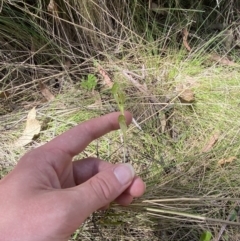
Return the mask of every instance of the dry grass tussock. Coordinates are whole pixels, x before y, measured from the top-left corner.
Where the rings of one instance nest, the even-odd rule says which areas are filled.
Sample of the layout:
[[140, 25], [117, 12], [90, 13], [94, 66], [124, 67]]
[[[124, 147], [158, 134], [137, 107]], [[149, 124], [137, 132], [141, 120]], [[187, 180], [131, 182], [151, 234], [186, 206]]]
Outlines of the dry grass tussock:
[[[48, 141], [55, 136], [85, 120], [118, 109], [109, 89], [113, 82], [120, 83], [122, 92], [126, 95], [125, 109], [132, 111], [137, 124], [129, 126], [127, 134], [127, 144], [128, 160], [147, 183], [147, 190], [145, 195], [126, 208], [113, 204], [109, 210], [93, 214], [79, 230], [72, 236], [72, 240], [196, 240], [208, 241], [207, 234], [211, 234], [213, 240], [239, 240], [240, 163], [239, 150], [239, 122], [240, 76], [237, 58], [239, 52], [233, 45], [229, 51], [219, 33], [209, 33], [206, 26], [216, 15], [217, 10], [202, 13], [199, 8], [206, 3], [199, 1], [203, 5], [194, 6], [196, 11], [181, 11], [181, 4], [174, 9], [171, 1], [163, 2], [164, 11], [160, 13], [149, 9], [149, 1], [86, 1], [41, 1], [36, 2], [26, 1], [3, 1], [1, 6], [0, 25], [0, 87], [0, 126], [1, 130], [0, 173], [1, 178], [9, 172], [23, 153]], [[115, 132], [101, 138], [90, 145], [78, 158], [94, 155], [114, 163], [123, 161], [123, 145], [121, 132]], [[27, 145], [15, 148], [13, 144], [23, 135], [28, 113], [36, 106], [36, 119], [40, 122], [41, 130]], [[205, 21], [204, 27], [200, 23], [204, 17]]]

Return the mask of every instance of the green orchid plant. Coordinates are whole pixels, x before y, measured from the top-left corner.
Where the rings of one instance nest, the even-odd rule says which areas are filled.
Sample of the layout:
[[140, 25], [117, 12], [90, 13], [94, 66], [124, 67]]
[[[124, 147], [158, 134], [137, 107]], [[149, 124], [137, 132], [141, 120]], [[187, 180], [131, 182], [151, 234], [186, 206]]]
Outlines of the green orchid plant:
[[112, 87], [111, 91], [121, 113], [118, 118], [119, 125], [123, 136], [124, 150], [124, 162], [126, 162], [126, 137], [127, 127], [126, 120], [124, 114], [125, 96], [125, 95], [121, 89], [118, 83], [114, 83]]

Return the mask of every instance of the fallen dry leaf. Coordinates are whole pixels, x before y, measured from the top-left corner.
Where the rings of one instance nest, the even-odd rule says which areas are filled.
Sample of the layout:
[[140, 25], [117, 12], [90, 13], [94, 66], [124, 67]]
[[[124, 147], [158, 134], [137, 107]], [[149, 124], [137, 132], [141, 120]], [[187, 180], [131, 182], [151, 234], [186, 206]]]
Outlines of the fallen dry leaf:
[[53, 16], [55, 20], [59, 23], [60, 21], [58, 15], [58, 7], [55, 1], [54, 0], [50, 0], [48, 5], [47, 8], [48, 12], [52, 13]]
[[190, 89], [186, 89], [184, 90], [179, 94], [179, 98], [182, 103], [193, 103], [195, 99], [194, 94], [194, 92]]
[[202, 150], [202, 152], [209, 152], [211, 150], [218, 140], [220, 135], [220, 131], [216, 131], [211, 137], [207, 143]]
[[178, 94], [179, 100], [183, 103], [193, 103], [195, 100], [195, 98], [193, 90], [192, 91], [191, 87], [194, 87], [194, 83], [193, 82], [189, 82], [185, 81], [186, 82], [177, 85], [175, 89], [177, 94]]
[[189, 33], [185, 27], [182, 31], [183, 39], [183, 44], [188, 51], [190, 52], [191, 50], [191, 48], [188, 43], [188, 37]]
[[45, 85], [41, 82], [39, 82], [40, 90], [42, 94], [46, 99], [47, 101], [51, 101], [55, 99], [54, 95], [52, 94], [46, 86], [47, 85]]
[[104, 70], [103, 69], [101, 66], [98, 66], [98, 70], [101, 75], [102, 75], [103, 79], [103, 81], [104, 85], [105, 85], [110, 88], [112, 88], [113, 84], [113, 83], [107, 72]]
[[234, 157], [236, 156], [231, 156], [233, 157], [230, 157], [226, 159], [222, 159], [218, 161], [218, 165], [220, 166], [228, 163], [231, 163], [238, 158]]
[[53, 14], [54, 16], [54, 12], [57, 12], [57, 5], [54, 0], [50, 0], [48, 6], [47, 5], [47, 10]]
[[36, 111], [35, 106], [34, 108], [30, 110], [27, 117], [26, 126], [21, 137], [13, 144], [18, 147], [22, 147], [28, 144], [33, 140], [34, 136], [39, 134], [40, 132], [41, 126], [39, 122], [36, 118]]

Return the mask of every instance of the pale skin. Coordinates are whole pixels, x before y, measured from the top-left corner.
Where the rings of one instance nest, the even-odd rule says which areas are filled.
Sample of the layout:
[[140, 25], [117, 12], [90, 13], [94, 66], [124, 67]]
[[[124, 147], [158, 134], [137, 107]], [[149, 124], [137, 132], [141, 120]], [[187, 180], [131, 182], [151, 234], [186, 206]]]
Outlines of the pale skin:
[[[107, 208], [110, 203], [114, 201], [122, 205], [129, 205], [132, 201], [134, 197], [139, 197], [145, 192], [145, 185], [143, 181], [135, 175], [132, 167], [128, 164], [114, 164], [95, 158], [90, 157], [82, 160], [72, 161], [73, 157], [84, 150], [89, 143], [111, 131], [119, 129], [118, 119], [119, 113], [112, 113], [101, 117], [87, 121], [62, 134], [46, 144], [29, 152], [22, 157], [13, 171], [0, 181], [0, 232], [1, 240], [21, 241], [67, 241], [72, 233], [95, 211], [103, 208]], [[126, 111], [125, 115], [128, 125], [131, 121], [132, 117], [130, 113]]]

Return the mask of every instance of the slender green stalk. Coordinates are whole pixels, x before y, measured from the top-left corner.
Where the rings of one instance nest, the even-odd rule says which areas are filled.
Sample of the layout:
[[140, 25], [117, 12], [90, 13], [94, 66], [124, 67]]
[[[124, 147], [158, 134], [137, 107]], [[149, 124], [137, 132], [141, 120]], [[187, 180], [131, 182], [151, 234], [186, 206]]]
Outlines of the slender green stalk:
[[118, 118], [118, 120], [123, 137], [124, 153], [124, 164], [126, 161], [126, 136], [127, 128], [126, 119], [124, 115], [124, 108], [125, 100], [125, 96], [123, 92], [122, 90], [121, 92], [120, 85], [119, 87], [118, 83], [114, 83], [114, 84], [111, 90], [115, 100], [117, 103], [119, 109], [121, 113]]

